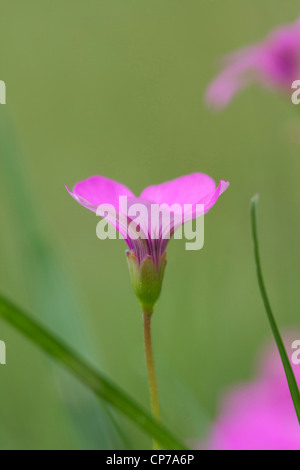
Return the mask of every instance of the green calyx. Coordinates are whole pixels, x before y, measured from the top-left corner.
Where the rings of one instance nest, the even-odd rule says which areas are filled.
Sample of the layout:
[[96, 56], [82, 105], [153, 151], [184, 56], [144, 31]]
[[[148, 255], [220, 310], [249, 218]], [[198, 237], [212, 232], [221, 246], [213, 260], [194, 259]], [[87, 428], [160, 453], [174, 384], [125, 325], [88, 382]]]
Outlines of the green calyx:
[[140, 264], [132, 251], [127, 251], [126, 254], [132, 283], [135, 293], [138, 298], [145, 313], [152, 314], [155, 305], [160, 295], [166, 262], [166, 254], [163, 255], [158, 266], [153, 261], [151, 256], [146, 256]]

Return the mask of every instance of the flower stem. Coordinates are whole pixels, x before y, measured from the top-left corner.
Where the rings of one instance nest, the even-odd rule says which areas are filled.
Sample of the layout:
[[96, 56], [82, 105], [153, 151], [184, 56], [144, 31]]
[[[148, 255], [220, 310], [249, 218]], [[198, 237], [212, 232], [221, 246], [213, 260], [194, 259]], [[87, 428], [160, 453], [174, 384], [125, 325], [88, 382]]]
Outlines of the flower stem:
[[261, 294], [267, 315], [280, 355], [286, 376], [292, 398], [299, 423], [300, 425], [300, 391], [291, 365], [282, 339], [275, 320], [267, 294], [262, 272], [258, 240], [257, 222], [258, 202], [258, 196], [254, 196], [251, 201], [251, 222], [252, 234], [254, 245], [254, 251], [258, 281]]
[[[155, 369], [154, 362], [152, 346], [151, 333], [151, 323], [152, 313], [144, 310], [143, 313], [144, 338], [145, 348], [146, 362], [147, 368], [149, 389], [150, 397], [152, 412], [153, 415], [159, 422], [161, 418], [160, 415], [160, 411], [158, 391]], [[153, 449], [156, 450], [162, 449], [160, 445], [156, 440], [153, 440]]]

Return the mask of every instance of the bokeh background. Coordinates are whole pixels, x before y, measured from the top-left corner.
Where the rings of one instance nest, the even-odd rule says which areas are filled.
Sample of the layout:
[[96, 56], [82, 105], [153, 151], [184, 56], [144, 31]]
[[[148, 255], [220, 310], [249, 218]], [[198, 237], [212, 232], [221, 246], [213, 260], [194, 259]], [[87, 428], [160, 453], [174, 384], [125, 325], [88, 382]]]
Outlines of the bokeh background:
[[[122, 240], [99, 241], [95, 236], [97, 217], [73, 201], [64, 187], [96, 173], [121, 181], [138, 194], [144, 187], [196, 171], [206, 172], [217, 180], [230, 180], [231, 186], [205, 218], [205, 246], [200, 252], [184, 251], [184, 241], [171, 241], [168, 250], [168, 261], [163, 290], [153, 321], [155, 355], [164, 421], [180, 438], [192, 441], [203, 438], [218, 409], [218, 400], [231, 384], [251, 378], [258, 349], [270, 333], [256, 282], [249, 221], [249, 202], [254, 193], [260, 193], [260, 238], [266, 282], [280, 328], [299, 324], [300, 216], [299, 176], [300, 168], [300, 110], [282, 97], [253, 86], [239, 97], [222, 113], [214, 113], [205, 107], [203, 97], [206, 87], [215, 74], [220, 56], [264, 37], [273, 27], [297, 19], [300, 3], [295, 0], [231, 0], [223, 1], [173, 0], [91, 0], [84, 2], [77, 0], [31, 0], [0, 1], [0, 32], [1, 55], [0, 78], [7, 84], [7, 106], [0, 106], [0, 291], [74, 347], [147, 408], [148, 398], [140, 310], [131, 288], [124, 252], [126, 247]], [[27, 449], [148, 448], [151, 441], [125, 419], [102, 405], [42, 353], [1, 321], [0, 338], [7, 344], [7, 365], [0, 368], [0, 449]]]

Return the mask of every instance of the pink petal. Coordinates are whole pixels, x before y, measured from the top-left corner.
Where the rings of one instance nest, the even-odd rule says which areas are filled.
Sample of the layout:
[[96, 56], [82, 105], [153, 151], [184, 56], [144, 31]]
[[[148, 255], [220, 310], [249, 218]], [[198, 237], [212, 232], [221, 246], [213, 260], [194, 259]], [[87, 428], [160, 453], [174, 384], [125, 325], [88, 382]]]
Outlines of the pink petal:
[[206, 174], [198, 173], [194, 173], [192, 174], [183, 176], [173, 180], [158, 185], [150, 186], [144, 189], [140, 197], [157, 204], [166, 204], [170, 206], [174, 204], [178, 204], [181, 206], [181, 210], [184, 211], [184, 205], [190, 204], [194, 207], [190, 218], [193, 218], [197, 216], [195, 209], [196, 204], [203, 204], [205, 214], [214, 205], [218, 198], [228, 187], [229, 183], [222, 180], [217, 188], [214, 180]]
[[119, 197], [124, 196], [131, 198], [135, 197], [129, 188], [120, 183], [105, 177], [96, 175], [97, 176], [92, 176], [85, 180], [78, 182], [74, 187], [73, 192], [67, 188], [72, 197], [83, 206], [95, 212], [96, 212], [98, 206], [104, 204], [111, 204], [117, 211], [119, 208]]
[[258, 82], [270, 88], [276, 88], [283, 91], [290, 91], [291, 83], [296, 79], [299, 74], [300, 40], [300, 19], [297, 22], [274, 30], [265, 40], [250, 47], [243, 49], [228, 56], [225, 62], [223, 70], [211, 84], [206, 92], [205, 99], [207, 104], [212, 107], [221, 109], [225, 107], [237, 93], [253, 82]]
[[222, 411], [213, 428], [210, 440], [210, 449], [219, 450], [300, 450], [299, 427], [291, 398], [287, 395], [279, 400], [275, 400], [273, 394], [273, 388], [277, 385], [273, 383], [268, 387], [265, 383], [255, 382], [252, 384], [236, 389], [223, 403]]
[[66, 188], [72, 197], [81, 205], [96, 213], [98, 206], [107, 206], [106, 210], [100, 211], [99, 215], [105, 216], [106, 220], [114, 226], [121, 234], [127, 243], [128, 245], [127, 226], [128, 222], [126, 212], [125, 214], [120, 211], [119, 202], [119, 198], [123, 196], [127, 197], [130, 200], [136, 198], [129, 188], [120, 183], [105, 177], [96, 175], [77, 183], [71, 192], [67, 186]]
[[[212, 428], [208, 443], [210, 449], [219, 450], [300, 450], [300, 433], [299, 426], [283, 368], [277, 349], [272, 342], [263, 352], [260, 362], [260, 372], [258, 377], [253, 381], [234, 388], [226, 396], [222, 401], [220, 414]], [[283, 334], [287, 347], [292, 340], [299, 337], [296, 331], [287, 332]], [[296, 379], [300, 379], [300, 366], [294, 366]]]
[[255, 47], [250, 47], [237, 52], [225, 57], [225, 68], [210, 85], [207, 90], [205, 96], [205, 100], [208, 106], [218, 109], [225, 108], [236, 94], [258, 78], [258, 73], [262, 52], [261, 48]]

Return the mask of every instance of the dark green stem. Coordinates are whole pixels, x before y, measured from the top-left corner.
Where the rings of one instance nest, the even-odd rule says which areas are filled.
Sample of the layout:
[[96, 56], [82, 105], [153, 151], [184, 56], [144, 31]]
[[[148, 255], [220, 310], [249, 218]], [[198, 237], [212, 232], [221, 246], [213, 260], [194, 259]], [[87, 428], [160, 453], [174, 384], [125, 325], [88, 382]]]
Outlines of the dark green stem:
[[254, 245], [254, 251], [256, 264], [257, 276], [260, 290], [267, 315], [280, 355], [285, 372], [298, 420], [300, 425], [300, 394], [298, 386], [283, 342], [273, 315], [267, 295], [262, 273], [259, 250], [257, 228], [257, 218], [258, 196], [255, 196], [251, 201], [251, 220], [252, 234]]

